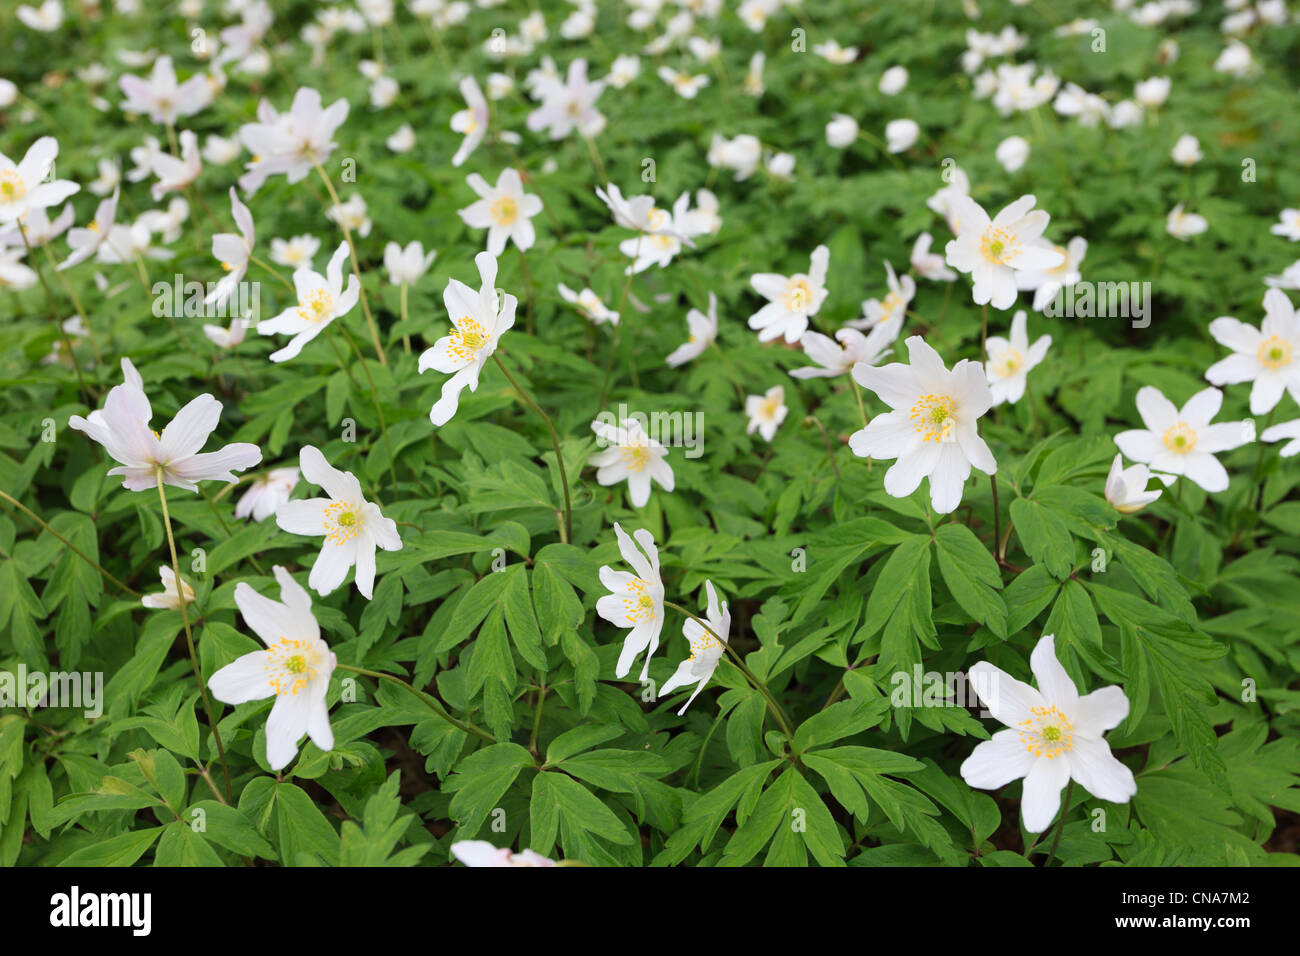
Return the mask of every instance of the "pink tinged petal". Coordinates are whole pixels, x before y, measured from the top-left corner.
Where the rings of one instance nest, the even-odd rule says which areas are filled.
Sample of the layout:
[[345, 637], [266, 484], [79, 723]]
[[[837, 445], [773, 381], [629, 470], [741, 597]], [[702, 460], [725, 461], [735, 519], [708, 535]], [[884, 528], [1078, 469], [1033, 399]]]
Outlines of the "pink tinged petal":
[[1033, 768], [1035, 758], [1021, 741], [1020, 734], [1014, 730], [1007, 729], [994, 734], [991, 739], [978, 744], [968, 758], [961, 764], [960, 773], [967, 785], [975, 789], [996, 790], [1015, 780], [1027, 776]]
[[1075, 737], [1073, 748], [1064, 756], [1068, 761], [1070, 776], [1095, 797], [1114, 803], [1126, 803], [1136, 793], [1137, 787], [1132, 771], [1112, 755], [1108, 743], [1099, 739], [1086, 739]]
[[[1070, 778], [1070, 765], [1064, 757], [1049, 758], [1041, 756], [1025, 778], [1022, 799], [1022, 818], [1025, 829], [1033, 834], [1043, 832], [1054, 820], [1060, 808], [1061, 791]], [[1076, 749], [1080, 742], [1076, 738]]]
[[969, 672], [969, 679], [985, 708], [1000, 722], [1009, 727], [1013, 727], [1033, 717], [1033, 709], [1046, 707], [1042, 694], [1030, 685], [1015, 678], [988, 662], [982, 661], [972, 666]]
[[1120, 686], [1112, 685], [1097, 690], [1079, 698], [1072, 716], [1072, 720], [1076, 736], [1084, 738], [1098, 738], [1104, 733], [1118, 726], [1129, 715], [1130, 705], [1127, 697]]
[[1040, 693], [1048, 704], [1056, 707], [1068, 716], [1074, 712], [1078, 699], [1077, 688], [1059, 660], [1055, 651], [1053, 635], [1045, 635], [1038, 642], [1031, 655], [1031, 668], [1037, 681]]
[[209, 677], [207, 685], [213, 696], [224, 703], [234, 706], [250, 701], [265, 698], [276, 694], [267, 677], [271, 657], [267, 651], [257, 651], [242, 656], [233, 662], [223, 667]]

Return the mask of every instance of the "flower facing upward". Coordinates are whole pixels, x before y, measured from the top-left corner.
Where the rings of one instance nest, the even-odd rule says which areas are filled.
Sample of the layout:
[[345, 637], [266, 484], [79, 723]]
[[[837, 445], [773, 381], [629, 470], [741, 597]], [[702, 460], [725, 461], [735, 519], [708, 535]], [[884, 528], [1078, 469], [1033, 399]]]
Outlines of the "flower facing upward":
[[607, 565], [599, 569], [601, 584], [611, 592], [598, 600], [596, 607], [599, 616], [617, 627], [629, 629], [616, 666], [616, 677], [621, 679], [627, 675], [635, 658], [643, 651], [648, 650], [641, 675], [642, 682], [648, 678], [649, 659], [657, 648], [664, 621], [664, 593], [657, 550], [652, 534], [648, 530], [638, 529], [630, 538], [616, 521], [614, 527], [621, 555], [636, 574], [616, 570]]
[[592, 429], [605, 447], [590, 458], [588, 464], [597, 468], [597, 481], [602, 486], [609, 486], [627, 480], [629, 496], [633, 507], [639, 508], [648, 503], [652, 482], [658, 482], [667, 492], [673, 492], [675, 484], [674, 473], [666, 460], [668, 449], [647, 435], [637, 419], [623, 419], [618, 426], [599, 419], [592, 422]]
[[467, 177], [467, 182], [480, 199], [458, 212], [461, 218], [471, 228], [488, 229], [486, 250], [495, 258], [504, 251], [507, 241], [513, 241], [520, 251], [525, 251], [534, 245], [536, 234], [530, 219], [542, 211], [542, 203], [538, 195], [525, 193], [520, 173], [510, 167], [502, 171], [495, 186], [490, 186], [477, 172]]
[[807, 331], [810, 316], [815, 315], [827, 297], [826, 280], [828, 268], [829, 250], [825, 245], [819, 245], [812, 253], [809, 274], [797, 273], [788, 277], [772, 273], [761, 273], [751, 276], [751, 286], [769, 302], [748, 319], [750, 329], [758, 330], [760, 341], [767, 342], [783, 335], [786, 342], [793, 344]]
[[1017, 310], [1013, 317], [1009, 340], [998, 336], [988, 336], [986, 343], [988, 358], [985, 369], [995, 406], [1004, 402], [1015, 404], [1025, 393], [1028, 373], [1043, 360], [1052, 340], [1051, 335], [1043, 335], [1030, 346], [1027, 334], [1027, 318], [1025, 310]]
[[29, 210], [50, 208], [63, 201], [81, 189], [76, 183], [66, 180], [45, 181], [53, 166], [58, 153], [58, 143], [53, 137], [45, 136], [40, 138], [29, 148], [21, 161], [15, 164], [6, 154], [0, 153], [0, 224], [18, 222]]
[[128, 74], [119, 77], [119, 86], [126, 99], [122, 105], [123, 112], [148, 115], [152, 121], [159, 124], [174, 124], [178, 118], [191, 116], [206, 107], [214, 98], [207, 74], [198, 72], [183, 83], [178, 83], [170, 56], [162, 55], [154, 63], [152, 72], [148, 79]]
[[675, 672], [659, 691], [659, 696], [665, 696], [676, 688], [692, 684], [697, 685], [677, 715], [682, 715], [711, 678], [725, 652], [725, 642], [729, 641], [730, 614], [726, 601], [720, 603], [711, 581], [706, 580], [707, 604], [706, 618], [708, 630], [691, 617], [684, 621], [682, 630], [689, 643], [690, 656], [680, 664]]
[[272, 696], [276, 699], [266, 722], [267, 761], [272, 771], [280, 771], [297, 753], [298, 742], [305, 733], [324, 752], [332, 749], [334, 742], [326, 699], [329, 682], [338, 658], [322, 640], [309, 595], [280, 565], [272, 568], [281, 590], [281, 601], [275, 601], [258, 593], [246, 582], [237, 583], [233, 597], [245, 622], [268, 648], [246, 654], [212, 674], [208, 685], [214, 697], [231, 706]]
[[282, 362], [297, 356], [305, 345], [321, 334], [330, 323], [352, 309], [360, 297], [360, 283], [355, 275], [349, 275], [346, 290], [343, 285], [342, 262], [349, 253], [347, 242], [341, 243], [327, 265], [326, 275], [322, 276], [307, 267], [294, 271], [293, 279], [299, 302], [275, 317], [258, 323], [257, 330], [260, 335], [290, 334], [294, 337], [283, 347], [268, 357], [273, 362]]
[[351, 567], [356, 566], [355, 583], [358, 591], [369, 600], [372, 596], [376, 548], [391, 551], [401, 550], [402, 543], [394, 521], [383, 516], [378, 506], [364, 499], [359, 482], [351, 472], [342, 472], [331, 466], [320, 451], [313, 446], [305, 446], [300, 453], [301, 474], [308, 482], [321, 486], [330, 497], [291, 501], [281, 504], [275, 513], [278, 526], [289, 533], [324, 537], [321, 550], [311, 570], [307, 584], [322, 595], [327, 595], [344, 582]]
[[443, 385], [440, 398], [431, 408], [430, 419], [435, 426], [441, 426], [453, 417], [457, 409], [461, 392], [467, 387], [474, 392], [477, 388], [482, 368], [495, 351], [501, 335], [513, 326], [518, 298], [508, 293], [498, 294], [496, 289], [497, 259], [488, 252], [481, 252], [475, 258], [482, 284], [477, 292], [456, 279], [450, 279], [444, 291], [444, 303], [452, 323], [452, 330], [421, 355], [418, 362], [418, 372], [422, 373], [429, 368], [452, 375]]
[[270, 176], [283, 173], [290, 184], [298, 183], [319, 164], [324, 166], [335, 146], [333, 136], [347, 117], [349, 106], [347, 100], [341, 98], [328, 107], [323, 107], [319, 92], [309, 87], [297, 89], [289, 113], [280, 114], [264, 100], [258, 105], [257, 122], [244, 125], [240, 130], [240, 139], [253, 156], [239, 182], [240, 188], [249, 193], [256, 191]]
[[885, 491], [893, 497], [909, 497], [924, 478], [929, 478], [932, 507], [940, 514], [950, 513], [960, 504], [963, 488], [972, 466], [992, 476], [996, 471], [996, 461], [977, 429], [979, 419], [992, 406], [993, 398], [980, 363], [962, 359], [949, 372], [937, 352], [916, 335], [906, 339], [911, 364], [894, 363], [878, 368], [859, 363], [852, 373], [858, 383], [874, 392], [891, 410], [872, 419], [867, 426], [850, 436], [850, 448], [860, 457], [897, 460], [884, 476]]
[[526, 121], [527, 128], [535, 132], [546, 130], [551, 140], [563, 139], [576, 129], [583, 137], [594, 137], [602, 131], [605, 125], [605, 118], [594, 105], [604, 89], [605, 81], [588, 81], [586, 60], [579, 58], [570, 63], [566, 83], [554, 82], [546, 85], [540, 106], [529, 114]]
[[1259, 329], [1229, 317], [1216, 318], [1209, 326], [1210, 335], [1234, 353], [1210, 367], [1205, 374], [1206, 380], [1217, 386], [1253, 382], [1250, 398], [1250, 410], [1253, 415], [1266, 414], [1274, 409], [1287, 390], [1295, 400], [1300, 401], [1300, 337], [1300, 319], [1287, 296], [1280, 289], [1272, 288], [1265, 295], [1263, 302], [1265, 316]]
[[959, 223], [957, 236], [946, 245], [946, 262], [959, 272], [972, 274], [974, 303], [978, 305], [992, 304], [996, 309], [1009, 309], [1017, 298], [1016, 272], [1052, 269], [1062, 264], [1066, 257], [1040, 237], [1051, 219], [1045, 211], [1033, 209], [1036, 201], [1033, 195], [1025, 195], [1003, 209], [991, 220], [981, 206], [968, 196], [957, 196], [952, 200]]
[[1115, 442], [1121, 452], [1131, 460], [1149, 465], [1153, 471], [1186, 477], [1208, 492], [1221, 492], [1228, 488], [1229, 476], [1214, 454], [1237, 448], [1254, 440], [1254, 420], [1209, 424], [1221, 407], [1222, 391], [1212, 387], [1197, 393], [1179, 410], [1154, 386], [1145, 386], [1137, 392], [1136, 404], [1146, 428], [1125, 431], [1115, 436]]
[[1060, 808], [1061, 791], [1072, 778], [1094, 796], [1112, 803], [1126, 803], [1137, 791], [1133, 773], [1113, 756], [1103, 734], [1117, 726], [1129, 715], [1129, 701], [1119, 686], [1108, 686], [1082, 696], [1057, 658], [1052, 634], [1041, 638], [1031, 655], [1031, 668], [1038, 684], [1037, 689], [1014, 678], [988, 662], [980, 661], [970, 669], [970, 680], [991, 714], [1008, 728], [994, 734], [990, 740], [980, 743], [959, 768], [964, 781], [973, 788], [993, 790], [1024, 777], [1021, 811], [1025, 830], [1038, 834], [1049, 826]]

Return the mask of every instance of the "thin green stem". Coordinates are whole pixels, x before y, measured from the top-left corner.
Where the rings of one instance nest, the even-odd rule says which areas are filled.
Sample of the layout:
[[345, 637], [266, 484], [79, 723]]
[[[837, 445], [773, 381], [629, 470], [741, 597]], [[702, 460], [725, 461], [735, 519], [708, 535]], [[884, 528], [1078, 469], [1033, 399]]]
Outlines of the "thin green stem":
[[1067, 787], [1060, 811], [1060, 815], [1054, 838], [1047, 857], [1044, 863], [1044, 867], [1050, 866], [1058, 847], [1064, 827], [1069, 808], [1075, 780], [1071, 779]]
[[556, 458], [564, 499], [564, 523], [560, 528], [562, 543], [569, 543], [572, 539], [572, 506], [566, 468], [557, 432], [549, 416], [531, 397], [523, 388], [507, 368], [501, 358], [501, 353], [499, 349], [492, 357], [508, 380], [524, 400], [542, 419], [549, 433]]
[[360, 299], [376, 353], [382, 365], [387, 366], [388, 362], [380, 338], [378, 330], [369, 305], [362, 278], [355, 246], [350, 228], [346, 225], [346, 218], [337, 191], [323, 167], [317, 162], [315, 167], [329, 194], [338, 216], [339, 224], [343, 231], [349, 248], [352, 270], [357, 279], [360, 292]]
[[141, 597], [140, 593], [129, 587], [94, 561], [23, 504], [2, 490], [0, 490], [0, 498], [10, 503], [25, 514], [67, 547], [72, 552], [99, 571], [101, 575], [119, 588], [135, 597]]

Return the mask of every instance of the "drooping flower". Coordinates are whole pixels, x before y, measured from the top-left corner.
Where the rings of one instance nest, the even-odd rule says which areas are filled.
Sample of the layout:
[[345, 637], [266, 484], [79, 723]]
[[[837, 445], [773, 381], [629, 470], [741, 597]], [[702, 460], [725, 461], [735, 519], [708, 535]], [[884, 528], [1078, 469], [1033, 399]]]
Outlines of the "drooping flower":
[[349, 275], [346, 290], [343, 285], [342, 263], [349, 253], [347, 241], [341, 243], [328, 263], [325, 277], [306, 267], [294, 271], [293, 280], [298, 299], [297, 305], [288, 308], [272, 319], [260, 321], [256, 328], [260, 335], [289, 334], [294, 336], [286, 345], [269, 356], [271, 362], [283, 362], [297, 356], [305, 345], [321, 334], [331, 322], [350, 311], [357, 303], [360, 293], [360, 283], [355, 275]]
[[202, 329], [206, 337], [221, 349], [230, 349], [242, 343], [245, 339], [249, 323], [245, 318], [233, 318], [229, 329], [211, 324], [204, 324]]
[[[107, 453], [121, 465], [108, 470], [107, 475], [123, 475], [123, 486], [132, 492], [155, 488], [160, 472], [163, 483], [197, 492], [197, 482], [207, 480], [238, 481], [233, 473], [254, 466], [261, 461], [261, 450], [252, 443], [233, 443], [211, 453], [199, 452], [219, 422], [222, 404], [210, 394], [200, 395], [185, 405], [159, 435], [149, 428], [153, 410], [132, 366], [125, 383], [110, 390], [103, 409], [84, 417], [75, 415], [69, 419], [69, 426], [102, 445]], [[129, 363], [124, 359], [123, 369], [125, 373]]]
[[281, 602], [261, 595], [245, 582], [237, 583], [233, 597], [245, 622], [268, 648], [246, 654], [212, 674], [208, 685], [214, 697], [232, 706], [268, 697], [276, 697], [265, 726], [268, 765], [274, 772], [283, 769], [297, 754], [299, 740], [306, 734], [323, 752], [333, 749], [334, 741], [326, 698], [330, 679], [338, 660], [320, 635], [319, 626], [311, 609], [311, 595], [280, 565], [272, 569], [280, 586]]
[[343, 583], [352, 567], [356, 567], [355, 582], [358, 592], [368, 599], [372, 598], [376, 548], [391, 551], [401, 550], [402, 542], [394, 521], [382, 515], [379, 506], [364, 499], [359, 482], [353, 474], [335, 469], [315, 446], [304, 446], [300, 453], [301, 474], [309, 482], [320, 486], [329, 497], [284, 502], [275, 512], [278, 526], [289, 533], [325, 537], [307, 583], [321, 595], [327, 595]]
[[647, 435], [637, 419], [629, 418], [620, 421], [618, 425], [599, 419], [592, 422], [592, 428], [603, 447], [588, 460], [588, 465], [597, 468], [597, 481], [602, 486], [609, 486], [627, 480], [630, 503], [637, 508], [644, 507], [649, 499], [652, 482], [656, 482], [668, 492], [673, 492], [675, 484], [674, 474], [667, 460], [668, 448]]
[[1051, 269], [1062, 264], [1065, 257], [1040, 237], [1051, 219], [1045, 211], [1033, 209], [1036, 201], [1033, 195], [1025, 195], [1006, 207], [991, 220], [981, 206], [968, 196], [955, 197], [953, 201], [959, 221], [958, 235], [946, 245], [946, 262], [960, 272], [972, 274], [974, 303], [978, 305], [992, 304], [996, 309], [1008, 309], [1015, 303], [1017, 295], [1016, 272]]
[[460, 81], [459, 88], [462, 96], [466, 102], [466, 108], [454, 114], [450, 122], [451, 129], [464, 137], [452, 159], [452, 166], [460, 167], [483, 140], [489, 124], [489, 110], [487, 102], [478, 84], [473, 76], [466, 76]]
[[476, 391], [482, 368], [495, 351], [501, 335], [513, 326], [518, 298], [508, 293], [498, 294], [496, 289], [497, 259], [488, 252], [481, 252], [475, 258], [482, 284], [478, 293], [456, 279], [450, 279], [444, 293], [444, 303], [453, 326], [451, 332], [440, 339], [420, 356], [418, 364], [419, 374], [430, 368], [452, 375], [443, 385], [440, 399], [431, 407], [430, 418], [434, 426], [442, 426], [455, 415], [463, 388]]
[[693, 308], [688, 311], [686, 318], [688, 324], [689, 336], [688, 340], [672, 352], [665, 360], [670, 367], [677, 367], [699, 356], [711, 346], [717, 338], [718, 330], [717, 303], [716, 294], [710, 292], [707, 314]]
[[858, 329], [870, 329], [896, 320], [900, 325], [905, 317], [907, 308], [915, 294], [916, 287], [915, 282], [910, 275], [897, 276], [890, 262], [886, 260], [884, 264], [886, 268], [888, 293], [883, 301], [872, 298], [861, 303], [864, 317], [845, 323], [850, 327]]
[[512, 241], [522, 252], [534, 246], [536, 234], [530, 219], [542, 210], [542, 201], [538, 196], [524, 192], [522, 178], [517, 170], [507, 168], [501, 172], [495, 186], [490, 186], [477, 172], [467, 176], [467, 182], [480, 199], [459, 212], [461, 219], [472, 228], [488, 230], [486, 250], [495, 258], [504, 251], [507, 241]]
[[1300, 344], [1300, 319], [1286, 294], [1277, 288], [1270, 288], [1263, 298], [1265, 316], [1259, 329], [1231, 317], [1219, 317], [1210, 323], [1209, 332], [1221, 344], [1235, 353], [1216, 363], [1206, 371], [1205, 376], [1212, 385], [1221, 386], [1253, 382], [1250, 398], [1251, 415], [1266, 414], [1274, 409], [1286, 390], [1299, 402], [1300, 399]]
[[664, 621], [664, 588], [661, 578], [657, 548], [651, 531], [639, 528], [630, 538], [616, 521], [614, 527], [621, 555], [636, 574], [616, 570], [607, 565], [599, 569], [600, 582], [612, 593], [599, 598], [596, 607], [599, 616], [617, 627], [629, 629], [616, 666], [616, 677], [621, 679], [627, 675], [635, 658], [643, 651], [647, 652], [640, 679], [647, 680], [649, 660], [657, 648]]
[[235, 509], [235, 518], [243, 518], [250, 517], [257, 522], [261, 522], [275, 514], [279, 507], [288, 501], [300, 478], [299, 467], [287, 466], [269, 470], [253, 482], [237, 503]]
[[1143, 464], [1136, 464], [1127, 469], [1122, 468], [1123, 455], [1117, 452], [1106, 480], [1104, 493], [1107, 501], [1121, 513], [1130, 514], [1138, 512], [1161, 497], [1162, 489], [1147, 490], [1151, 478], [1156, 478], [1167, 487], [1175, 480], [1175, 476], [1151, 471]]
[[557, 867], [558, 863], [527, 848], [515, 854], [508, 847], [498, 848], [486, 840], [461, 840], [451, 844], [450, 853], [466, 867]]
[[998, 336], [988, 336], [986, 343], [988, 359], [985, 368], [994, 406], [1004, 403], [1015, 404], [1025, 394], [1028, 373], [1042, 361], [1051, 344], [1051, 335], [1044, 335], [1030, 345], [1027, 334], [1027, 318], [1025, 310], [1017, 310], [1013, 316], [1009, 340]]
[[936, 351], [918, 335], [906, 339], [911, 364], [893, 363], [879, 368], [861, 364], [854, 367], [852, 375], [858, 383], [874, 392], [892, 410], [877, 416], [850, 437], [850, 448], [860, 457], [898, 460], [885, 474], [884, 490], [893, 497], [909, 497], [925, 477], [929, 479], [931, 502], [937, 514], [951, 513], [959, 504], [972, 467], [991, 475], [996, 472], [997, 463], [978, 430], [978, 420], [992, 406], [993, 398], [980, 363], [962, 359], [949, 371]]
[[765, 441], [771, 442], [777, 429], [785, 419], [789, 410], [784, 401], [784, 386], [776, 385], [766, 391], [764, 395], [747, 395], [745, 411], [749, 419], [746, 433], [751, 434], [757, 430]]
[[220, 306], [232, 295], [246, 274], [255, 242], [254, 224], [250, 211], [239, 199], [235, 190], [232, 186], [229, 192], [233, 217], [240, 234], [220, 233], [212, 237], [212, 253], [226, 272], [213, 290], [205, 299], [205, 304]]
[[1209, 424], [1221, 407], [1222, 391], [1212, 387], [1197, 393], [1179, 410], [1154, 386], [1145, 386], [1137, 392], [1136, 405], [1146, 428], [1120, 432], [1114, 439], [1120, 451], [1129, 459], [1149, 465], [1153, 471], [1186, 477], [1208, 492], [1221, 492], [1229, 487], [1229, 475], [1214, 455], [1247, 444], [1255, 439], [1253, 420]]
[[384, 254], [384, 265], [389, 275], [389, 281], [396, 285], [414, 284], [425, 274], [438, 253], [433, 249], [426, 255], [420, 241], [413, 241], [404, 248], [395, 242], [386, 243]]
[[850, 373], [854, 366], [861, 363], [871, 366], [876, 365], [891, 352], [891, 347], [902, 329], [902, 316], [897, 317], [875, 326], [866, 335], [854, 328], [843, 328], [837, 331], [833, 339], [816, 332], [806, 332], [801, 338], [800, 343], [808, 357], [818, 364], [791, 370], [791, 376], [802, 379], [818, 377], [835, 377]]
[[690, 646], [690, 655], [659, 690], [659, 696], [665, 696], [676, 688], [692, 684], [697, 685], [677, 714], [682, 716], [711, 678], [725, 652], [725, 644], [729, 639], [730, 615], [727, 602], [720, 602], [711, 581], [706, 580], [707, 608], [705, 619], [708, 624], [708, 630], [693, 618], [686, 618], [681, 629]]
[[0, 223], [17, 223], [29, 210], [51, 208], [80, 190], [80, 186], [68, 180], [46, 181], [58, 153], [58, 143], [53, 137], [45, 136], [35, 141], [17, 165], [6, 154], [0, 153]]
[[1166, 225], [1167, 232], [1173, 237], [1182, 241], [1186, 241], [1192, 237], [1204, 233], [1208, 228], [1208, 221], [1201, 215], [1184, 211], [1184, 204], [1180, 202], [1168, 214]]
[[963, 778], [973, 788], [993, 790], [1024, 777], [1021, 811], [1025, 830], [1038, 834], [1048, 828], [1060, 808], [1062, 788], [1072, 779], [1097, 798], [1114, 803], [1125, 803], [1138, 791], [1132, 772], [1113, 755], [1103, 735], [1127, 718], [1130, 704], [1121, 687], [1111, 685], [1082, 696], [1056, 656], [1053, 635], [1044, 635], [1037, 644], [1029, 661], [1038, 685], [1036, 689], [983, 660], [970, 669], [970, 678], [981, 700], [996, 719], [1008, 727], [979, 744], [959, 768]]
[[929, 232], [923, 232], [915, 241], [910, 257], [910, 263], [913, 269], [922, 277], [932, 281], [953, 281], [957, 279], [957, 273], [947, 267], [943, 256], [930, 252], [932, 237]]
[[787, 343], [796, 343], [807, 329], [810, 317], [816, 314], [827, 297], [826, 280], [828, 268], [829, 250], [825, 245], [819, 245], [812, 253], [809, 274], [797, 273], [788, 277], [772, 273], [761, 273], [751, 276], [751, 286], [769, 302], [748, 319], [749, 328], [759, 330], [759, 339], [765, 343], [783, 335]]
[[173, 569], [167, 566], [161, 566], [159, 570], [163, 591], [155, 593], [147, 594], [141, 600], [142, 605], [148, 608], [174, 610], [179, 609], [182, 603], [182, 593], [184, 603], [192, 603], [195, 598], [195, 593], [192, 587], [182, 579], [180, 592], [177, 588], [177, 579]]

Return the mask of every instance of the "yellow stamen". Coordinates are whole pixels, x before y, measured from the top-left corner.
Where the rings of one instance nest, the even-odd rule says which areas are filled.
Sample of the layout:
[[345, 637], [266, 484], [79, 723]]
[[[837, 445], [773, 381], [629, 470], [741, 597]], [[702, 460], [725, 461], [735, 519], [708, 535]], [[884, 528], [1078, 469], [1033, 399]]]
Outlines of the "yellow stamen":
[[912, 407], [909, 416], [915, 430], [926, 442], [933, 441], [939, 442], [951, 440], [957, 408], [955, 400], [949, 396], [930, 393], [919, 397]]

